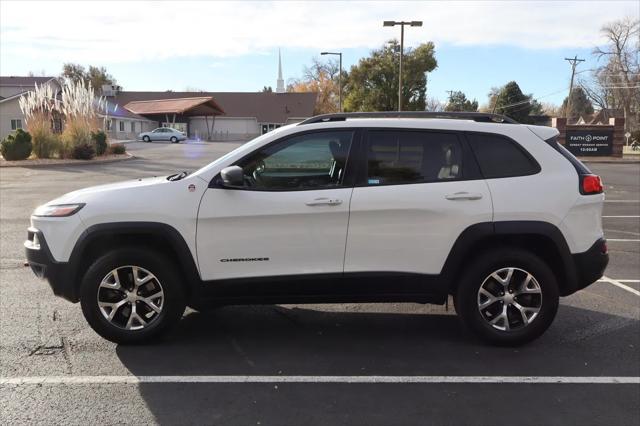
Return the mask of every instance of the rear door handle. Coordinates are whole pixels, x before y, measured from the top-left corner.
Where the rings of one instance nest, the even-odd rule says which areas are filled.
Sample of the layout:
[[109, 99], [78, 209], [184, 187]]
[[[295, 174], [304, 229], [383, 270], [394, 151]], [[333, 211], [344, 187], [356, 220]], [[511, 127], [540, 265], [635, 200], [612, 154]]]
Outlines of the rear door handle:
[[309, 201], [305, 203], [307, 206], [314, 206], [325, 205], [334, 206], [342, 204], [342, 200], [333, 198], [316, 198], [316, 199]]
[[461, 192], [457, 192], [452, 194], [448, 194], [444, 197], [448, 200], [478, 200], [482, 198], [482, 194], [478, 193]]

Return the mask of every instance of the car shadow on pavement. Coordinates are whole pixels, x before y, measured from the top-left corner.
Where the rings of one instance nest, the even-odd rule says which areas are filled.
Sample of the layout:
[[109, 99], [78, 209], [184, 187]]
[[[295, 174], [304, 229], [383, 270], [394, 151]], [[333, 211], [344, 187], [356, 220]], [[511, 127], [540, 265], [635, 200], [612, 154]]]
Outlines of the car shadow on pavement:
[[[276, 306], [224, 307], [209, 313], [190, 312], [162, 342], [138, 346], [117, 346], [117, 354], [124, 366], [135, 376], [158, 375], [253, 375], [358, 376], [362, 375], [511, 376], [537, 375], [552, 376], [638, 375], [637, 359], [640, 339], [636, 334], [639, 321], [563, 305], [554, 326], [535, 342], [519, 348], [492, 347], [474, 340], [463, 328], [455, 315], [441, 314], [336, 312]], [[169, 384], [141, 383], [138, 389], [158, 422], [164, 424], [214, 423], [219, 424], [296, 424], [303, 422], [316, 424], [348, 423], [350, 409], [366, 424], [393, 424], [394, 419], [385, 415], [384, 410], [394, 410], [390, 403], [426, 403], [427, 393], [436, 399], [447, 397], [438, 386], [402, 385], [304, 384], [263, 383], [251, 384], [173, 383]], [[321, 406], [332, 415], [313, 420]], [[360, 388], [371, 394], [368, 399], [352, 390]], [[604, 328], [590, 328], [590, 324], [606, 324]], [[416, 409], [428, 415], [427, 405]], [[596, 349], [603, 345], [610, 345], [607, 351]], [[487, 422], [494, 423], [495, 419], [485, 418]]]
[[[220, 308], [208, 313], [189, 311], [178, 324], [162, 341], [140, 346], [117, 346], [117, 353], [124, 365], [135, 375], [322, 375], [386, 374], [393, 375], [507, 375], [511, 374], [552, 375], [585, 374], [575, 370], [576, 357], [591, 356], [581, 352], [583, 345], [601, 345], [604, 341], [638, 327], [637, 320], [569, 306], [562, 306], [554, 323], [544, 335], [532, 343], [518, 348], [496, 347], [478, 341], [466, 331], [455, 314], [425, 314], [421, 313], [324, 311], [301, 307], [267, 306], [236, 306]], [[537, 362], [542, 352], [545, 356], [558, 355], [553, 364]], [[640, 335], [625, 341], [640, 343]], [[621, 342], [612, 346], [627, 347]], [[524, 360], [527, 371], [522, 370]]]

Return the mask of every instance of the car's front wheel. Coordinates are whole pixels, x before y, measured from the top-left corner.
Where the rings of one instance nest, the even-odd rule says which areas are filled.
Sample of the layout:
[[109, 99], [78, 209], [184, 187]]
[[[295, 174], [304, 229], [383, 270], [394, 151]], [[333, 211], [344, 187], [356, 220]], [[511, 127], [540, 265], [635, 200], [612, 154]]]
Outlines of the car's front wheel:
[[557, 282], [553, 272], [545, 262], [532, 253], [517, 248], [489, 251], [471, 263], [461, 278], [455, 296], [456, 309], [464, 324], [480, 338], [491, 343], [503, 345], [520, 345], [536, 339], [550, 326], [557, 312], [559, 300], [559, 294]]
[[84, 316], [92, 328], [101, 336], [116, 343], [140, 343], [158, 336], [179, 320], [185, 310], [185, 298], [176, 269], [172, 262], [162, 254], [149, 249], [131, 248], [111, 251], [93, 262], [84, 275], [81, 285], [81, 305]]
[[143, 138], [143, 141], [146, 142], [150, 142], [151, 138], [150, 140], [150, 137], [145, 135]]
[[178, 139], [174, 136], [172, 137], [171, 137], [170, 141], [173, 143], [178, 143]]

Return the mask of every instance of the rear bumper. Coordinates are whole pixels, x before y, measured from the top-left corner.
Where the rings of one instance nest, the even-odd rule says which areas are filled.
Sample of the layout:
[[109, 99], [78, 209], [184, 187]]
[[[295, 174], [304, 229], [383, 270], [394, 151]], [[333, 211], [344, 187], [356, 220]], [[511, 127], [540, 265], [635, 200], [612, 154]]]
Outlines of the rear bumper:
[[601, 238], [594, 243], [588, 250], [582, 253], [572, 254], [573, 262], [575, 266], [577, 279], [575, 287], [570, 294], [582, 289], [595, 282], [602, 277], [609, 261], [609, 255], [607, 251], [605, 238]]
[[26, 258], [34, 274], [40, 278], [47, 280], [54, 293], [54, 294], [74, 303], [79, 301], [78, 297], [72, 276], [72, 269], [69, 263], [65, 262], [56, 262], [52, 256], [42, 232], [31, 227], [28, 231], [28, 238], [24, 243]]

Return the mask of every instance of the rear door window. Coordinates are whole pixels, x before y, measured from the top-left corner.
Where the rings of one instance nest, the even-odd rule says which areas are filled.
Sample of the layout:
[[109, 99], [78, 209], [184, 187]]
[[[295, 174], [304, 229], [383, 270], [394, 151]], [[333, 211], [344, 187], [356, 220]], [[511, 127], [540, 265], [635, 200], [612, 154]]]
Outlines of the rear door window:
[[406, 184], [455, 180], [462, 178], [463, 156], [461, 143], [455, 134], [425, 132], [417, 131], [373, 130], [368, 132], [368, 137], [365, 145], [366, 155], [366, 184], [370, 186]]
[[468, 134], [468, 138], [472, 149], [475, 155], [482, 173], [486, 179], [532, 175], [540, 172], [540, 167], [535, 161], [524, 149], [514, 141], [504, 136], [492, 134], [477, 134]]

